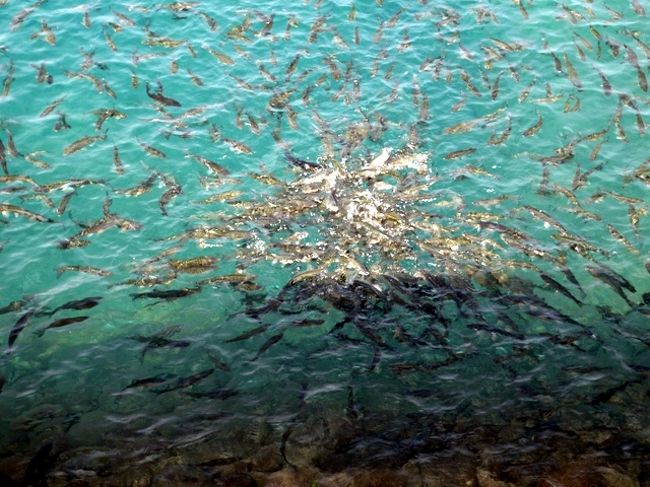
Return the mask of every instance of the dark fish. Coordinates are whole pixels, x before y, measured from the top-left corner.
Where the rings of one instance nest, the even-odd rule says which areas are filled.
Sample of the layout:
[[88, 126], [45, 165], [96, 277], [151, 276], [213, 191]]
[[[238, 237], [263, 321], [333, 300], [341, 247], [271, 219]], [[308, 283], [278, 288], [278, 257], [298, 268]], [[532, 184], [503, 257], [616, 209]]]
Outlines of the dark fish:
[[191, 342], [188, 340], [177, 340], [169, 339], [163, 336], [156, 336], [147, 338], [147, 344], [144, 348], [141, 354], [140, 361], [143, 362], [145, 356], [148, 351], [153, 349], [166, 347], [175, 348], [185, 348], [191, 345]]
[[225, 343], [235, 342], [247, 339], [262, 333], [267, 329], [269, 325], [263, 325], [258, 327], [257, 327], [246, 332], [233, 338], [226, 340]]
[[225, 372], [230, 372], [230, 368], [227, 363], [226, 363], [218, 357], [211, 353], [209, 352], [207, 353], [211, 361], [220, 369]]
[[636, 290], [632, 284], [624, 278], [610, 269], [600, 264], [596, 266], [588, 264], [584, 267], [591, 275], [600, 280], [611, 287], [630, 307], [635, 307], [629, 299], [623, 290], [625, 289], [635, 294]]
[[540, 273], [541, 279], [553, 289], [558, 292], [559, 292], [576, 303], [576, 304], [581, 305], [581, 303], [578, 299], [574, 297], [568, 289], [550, 276], [544, 273]]
[[102, 298], [103, 297], [89, 297], [78, 300], [74, 300], [63, 304], [54, 309], [53, 311], [44, 313], [50, 317], [58, 311], [63, 310], [83, 310], [90, 309], [98, 305]]
[[5, 175], [9, 175], [7, 164], [6, 154], [6, 150], [4, 144], [0, 138], [0, 166], [2, 169]]
[[287, 148], [284, 152], [286, 158], [289, 162], [295, 166], [308, 171], [314, 170], [318, 169], [322, 167], [320, 164], [298, 158], [291, 153]]
[[4, 375], [0, 374], [0, 393], [1, 393], [6, 383], [6, 379]]
[[175, 382], [161, 389], [153, 390], [156, 394], [160, 394], [180, 389], [189, 387], [194, 384], [208, 377], [214, 372], [215, 368], [211, 368], [199, 372], [190, 376], [177, 379]]
[[133, 380], [130, 384], [123, 388], [122, 391], [125, 391], [129, 389], [141, 387], [149, 387], [149, 386], [163, 383], [168, 380], [162, 376], [155, 376], [153, 377], [148, 377], [146, 378]]
[[384, 338], [379, 335], [373, 328], [366, 323], [358, 319], [354, 319], [353, 323], [358, 330], [365, 336], [370, 339], [373, 343], [381, 347], [390, 349], [391, 347], [385, 342]]
[[60, 328], [72, 324], [78, 323], [87, 320], [90, 316], [78, 316], [72, 317], [64, 318], [56, 320], [51, 323], [46, 327], [36, 332], [36, 335], [40, 337], [49, 329], [54, 328]]
[[586, 295], [580, 284], [574, 274], [569, 267], [565, 266], [561, 266], [560, 271], [564, 274], [568, 281], [575, 285], [579, 290], [582, 296], [585, 297]]
[[224, 400], [234, 396], [238, 394], [238, 391], [231, 389], [215, 389], [217, 390], [202, 392], [186, 392], [185, 394], [191, 397], [196, 398], [206, 398], [220, 400]]
[[35, 310], [31, 309], [22, 315], [20, 317], [16, 322], [10, 332], [8, 340], [8, 346], [11, 347], [15, 342], [21, 332], [27, 325], [31, 317], [35, 314]]
[[605, 96], [610, 96], [611, 94], [612, 88], [611, 84], [608, 79], [603, 72], [594, 66], [593, 66], [595, 70], [596, 70], [602, 81], [602, 85], [604, 92]]
[[8, 129], [4, 129], [7, 135], [7, 146], [8, 152], [10, 156], [15, 158], [18, 157], [23, 157], [23, 154], [19, 152], [17, 148], [16, 147], [14, 140], [13, 135]]
[[253, 361], [257, 360], [259, 357], [273, 345], [280, 341], [283, 337], [284, 332], [281, 332], [271, 337], [261, 346], [256, 355], [252, 360]]
[[439, 368], [450, 365], [454, 363], [465, 359], [467, 356], [459, 355], [453, 355], [448, 358], [439, 362], [423, 363], [399, 363], [391, 365], [391, 369], [394, 374], [401, 375], [406, 372], [419, 371], [426, 372], [430, 372]]
[[55, 123], [53, 127], [54, 132], [58, 132], [62, 130], [66, 130], [71, 128], [71, 127], [68, 123], [65, 117], [65, 114], [61, 113], [60, 112], [58, 120]]
[[171, 300], [184, 297], [189, 296], [198, 292], [202, 289], [199, 285], [198, 287], [164, 290], [155, 290], [146, 292], [138, 293], [132, 293], [131, 295], [133, 300], [137, 299], [148, 298], [168, 300]]
[[374, 347], [373, 352], [373, 356], [370, 364], [367, 370], [367, 373], [374, 372], [372, 371], [376, 370], [378, 366], [381, 359], [381, 349], [378, 347]]
[[159, 84], [159, 87], [157, 91], [151, 91], [149, 83], [146, 83], [146, 92], [149, 97], [165, 106], [169, 106], [180, 107], [181, 103], [174, 99], [164, 96], [163, 93], [162, 85]]
[[26, 305], [32, 301], [32, 298], [24, 297], [22, 298], [11, 302], [5, 306], [0, 309], [0, 315], [20, 310]]

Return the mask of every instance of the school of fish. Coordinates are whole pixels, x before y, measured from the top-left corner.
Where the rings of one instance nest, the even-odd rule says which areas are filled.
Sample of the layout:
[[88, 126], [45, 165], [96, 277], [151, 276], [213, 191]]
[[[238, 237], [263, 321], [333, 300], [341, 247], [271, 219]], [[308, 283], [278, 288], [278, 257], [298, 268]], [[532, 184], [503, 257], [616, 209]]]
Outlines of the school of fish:
[[[567, 35], [560, 47], [544, 37], [504, 38], [488, 35], [467, 45], [464, 28], [500, 27], [501, 19], [487, 1], [462, 10], [424, 0], [396, 7], [382, 1], [365, 2], [374, 15], [361, 25], [361, 1], [335, 8], [323, 0], [305, 0], [310, 16], [243, 8], [226, 23], [206, 1], [75, 7], [66, 14], [76, 27], [97, 32], [97, 45], [80, 47], [77, 57], [58, 64], [47, 61], [67, 33], [65, 26], [41, 13], [48, 0], [39, 0], [7, 15], [14, 2], [0, 2], [0, 23], [7, 32], [0, 42], [0, 229], [57, 228], [59, 237], [50, 243], [61, 253], [61, 264], [50, 270], [61, 281], [80, 272], [103, 280], [107, 293], [124, 292], [137, 304], [162, 306], [228, 287], [241, 296], [242, 306], [228, 317], [243, 322], [222, 345], [235, 351], [243, 341], [255, 344], [248, 361], [259, 362], [286, 346], [285, 334], [294, 329], [327, 328], [308, 356], [341, 346], [364, 347], [371, 352], [363, 373], [385, 369], [395, 377], [425, 376], [439, 370], [459, 370], [479, 354], [483, 336], [504, 346], [504, 357], [493, 362], [512, 380], [536, 367], [548, 349], [585, 355], [607, 344], [592, 322], [610, 323], [615, 337], [638, 351], [639, 363], [626, 363], [628, 375], [605, 390], [573, 400], [581, 404], [604, 404], [628, 388], [647, 387], [649, 334], [621, 325], [650, 318], [650, 225], [648, 217], [650, 154], [632, 150], [623, 171], [611, 171], [629, 147], [643, 146], [649, 109], [650, 31], [634, 29], [648, 21], [642, 1], [610, 2], [610, 7], [583, 0], [557, 4], [555, 21], [564, 25]], [[10, 316], [4, 365], [19, 356], [21, 343], [100, 323], [104, 296], [62, 296], [55, 305], [43, 304], [35, 291], [1, 306], [0, 316]], [[192, 400], [236, 400], [240, 391], [222, 387], [200, 388], [218, 375], [233, 373], [233, 364], [207, 349], [203, 364], [186, 374], [135, 375], [113, 392], [117, 401], [137, 389], [157, 397], [180, 392]], [[152, 255], [132, 265], [128, 279], [117, 278], [108, 254], [106, 267], [87, 264], [84, 252], [112, 232], [125, 232]], [[143, 344], [137, 359], [144, 364], [151, 355], [201, 347], [176, 324], [152, 334], [129, 335], [128, 342]], [[32, 83], [39, 110], [3, 118], [2, 103], [13, 103], [13, 83]], [[210, 41], [201, 43], [156, 29], [159, 17], [202, 30]], [[303, 408], [289, 418], [278, 437], [283, 463], [293, 466], [287, 447], [304, 415]], [[517, 193], [496, 191], [508, 177], [508, 165], [526, 166], [530, 176]], [[291, 271], [279, 292], [264, 288], [256, 271], [271, 268]], [[585, 93], [597, 98], [606, 122], [590, 124], [579, 118]], [[110, 177], [86, 177], [74, 168], [88, 154], [113, 173]], [[514, 0], [506, 6], [524, 24], [534, 18], [539, 2]], [[414, 47], [408, 29], [419, 22], [429, 25], [431, 50]], [[23, 64], [13, 48], [20, 43], [40, 45], [43, 61]], [[155, 215], [172, 230], [151, 239], [137, 215]], [[210, 89], [210, 77], [228, 79], [242, 98]], [[348, 387], [345, 414], [351, 422], [360, 415], [353, 387]], [[134, 135], [122, 132], [123, 122], [139, 116], [148, 128]], [[48, 125], [47, 143], [29, 138], [30, 124]], [[627, 218], [612, 220], [598, 208], [605, 199]], [[96, 99], [84, 122], [66, 112]], [[141, 39], [127, 64], [121, 38]], [[548, 152], [532, 153], [526, 143], [543, 138]], [[333, 22], [331, 9], [346, 9], [344, 26]], [[521, 118], [516, 107], [534, 105], [535, 118]], [[0, 394], [12, 388], [12, 379], [0, 371]], [[103, 194], [101, 207], [89, 208], [88, 195]], [[117, 80], [129, 80], [131, 93], [114, 91]], [[485, 188], [484, 198], [466, 197], [467, 188]], [[97, 215], [91, 222], [76, 219], [79, 208]], [[340, 106], [342, 115], [330, 118], [322, 107]], [[59, 83], [71, 87], [67, 95], [51, 96]], [[451, 125], [445, 123], [447, 113], [467, 115]], [[335, 454], [355, 450], [351, 438]], [[188, 105], [187, 91], [205, 101]], [[141, 183], [126, 187], [125, 178], [135, 175]], [[355, 57], [370, 53], [373, 61], [362, 63]], [[616, 178], [615, 189], [600, 175]], [[131, 208], [127, 218], [118, 208]]]

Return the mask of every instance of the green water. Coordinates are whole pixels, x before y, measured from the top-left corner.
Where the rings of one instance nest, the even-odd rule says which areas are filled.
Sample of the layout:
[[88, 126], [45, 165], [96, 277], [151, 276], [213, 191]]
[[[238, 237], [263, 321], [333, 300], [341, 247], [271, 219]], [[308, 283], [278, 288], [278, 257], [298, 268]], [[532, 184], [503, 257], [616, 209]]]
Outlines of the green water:
[[[650, 450], [648, 413], [650, 226], [646, 208], [650, 170], [645, 123], [649, 116], [650, 31], [642, 2], [566, 2], [374, 1], [236, 2], [173, 4], [100, 2], [76, 5], [51, 0], [32, 4], [10, 0], [0, 5], [0, 121], [6, 166], [0, 184], [0, 259], [2, 275], [0, 329], [8, 344], [0, 363], [0, 472], [29, 484], [81, 481], [112, 485], [141, 468], [164, 484], [170, 464], [212, 480], [243, 468], [262, 485], [268, 472], [308, 470], [304, 482], [354, 467], [400, 469], [418, 486], [413, 464], [500, 467], [516, 485], [534, 485], [536, 476], [588, 453], [647, 482]], [[99, 296], [98, 306], [46, 315], [63, 304]], [[165, 300], [136, 295], [186, 289], [188, 296]], [[204, 239], [187, 233], [204, 226], [215, 233]], [[76, 151], [70, 145], [87, 136], [99, 138]], [[64, 325], [55, 320], [86, 315], [86, 321]], [[202, 255], [210, 264], [182, 270]], [[100, 125], [97, 110], [116, 110]], [[52, 78], [37, 81], [40, 64]], [[43, 110], [58, 99], [60, 103], [43, 117]]]

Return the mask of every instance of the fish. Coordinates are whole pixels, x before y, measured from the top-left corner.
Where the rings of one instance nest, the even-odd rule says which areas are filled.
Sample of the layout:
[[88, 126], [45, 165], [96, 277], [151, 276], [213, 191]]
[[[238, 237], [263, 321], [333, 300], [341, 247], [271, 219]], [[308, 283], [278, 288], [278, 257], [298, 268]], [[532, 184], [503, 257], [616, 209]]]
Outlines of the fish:
[[180, 102], [172, 98], [167, 97], [163, 93], [163, 87], [159, 82], [157, 91], [152, 91], [148, 82], [145, 85], [145, 89], [147, 96], [156, 101], [164, 106], [178, 107], [182, 106]]
[[186, 44], [186, 40], [181, 40], [173, 39], [165, 37], [155, 37], [150, 35], [141, 42], [145, 45], [155, 47], [163, 47], [173, 49]]
[[608, 79], [602, 71], [595, 66], [591, 65], [596, 71], [600, 77], [601, 78], [603, 91], [606, 96], [610, 96], [612, 91], [612, 87], [611, 84]]
[[6, 149], [3, 142], [2, 143], [2, 139], [0, 139], [0, 166], [6, 176], [9, 176], [8, 165], [7, 167]]
[[213, 353], [209, 352], [207, 352], [207, 354], [211, 361], [221, 370], [225, 372], [230, 372], [231, 370], [227, 363], [226, 363]]
[[318, 169], [321, 167], [320, 164], [302, 159], [299, 158], [293, 155], [289, 149], [285, 149], [284, 154], [286, 159], [293, 165], [304, 170], [309, 171], [313, 171]]
[[45, 107], [41, 113], [40, 112], [39, 118], [41, 118], [45, 117], [51, 113], [64, 101], [65, 97], [66, 96], [64, 96], [55, 100]]
[[28, 325], [29, 321], [35, 314], [36, 310], [32, 308], [21, 315], [15, 323], [10, 332], [8, 339], [8, 346], [12, 347], [20, 334], [24, 328]]
[[43, 335], [48, 329], [59, 328], [66, 326], [70, 324], [74, 324], [82, 322], [88, 319], [90, 316], [77, 316], [75, 317], [71, 317], [63, 318], [56, 320], [51, 323], [46, 327], [35, 332], [35, 335], [39, 336], [39, 337]]
[[207, 51], [214, 57], [222, 63], [228, 65], [233, 65], [236, 63], [235, 62], [231, 57], [224, 53], [211, 48], [206, 48]]
[[635, 13], [640, 16], [645, 16], [646, 13], [644, 8], [641, 4], [639, 0], [631, 0], [632, 7]]
[[128, 115], [113, 108], [111, 109], [98, 109], [93, 112], [98, 118], [95, 125], [96, 130], [100, 131], [105, 121], [110, 118], [121, 119], [126, 119]]
[[165, 159], [167, 156], [164, 152], [157, 148], [141, 141], [140, 139], [136, 138], [136, 140], [140, 146], [144, 149], [146, 153], [154, 157]]
[[120, 175], [124, 173], [124, 168], [120, 157], [119, 152], [117, 145], [114, 145], [113, 150], [113, 158], [114, 168], [116, 172], [116, 173]]
[[538, 133], [541, 128], [543, 124], [543, 120], [542, 116], [538, 112], [538, 120], [531, 126], [522, 132], [522, 136], [528, 137], [532, 136]]
[[512, 128], [511, 118], [507, 116], [508, 125], [501, 134], [497, 136], [496, 132], [492, 135], [488, 141], [488, 145], [499, 145], [505, 142], [511, 134]]
[[57, 277], [60, 277], [63, 273], [68, 272], [80, 272], [103, 277], [107, 277], [112, 275], [112, 272], [99, 268], [89, 266], [73, 265], [63, 265], [56, 268]]
[[19, 216], [35, 221], [43, 223], [52, 223], [55, 221], [50, 218], [14, 205], [6, 203], [0, 203], [0, 214], [10, 213]]
[[194, 258], [175, 260], [170, 260], [168, 263], [171, 268], [176, 272], [187, 272], [192, 273], [203, 272], [212, 269], [216, 261], [216, 258], [209, 256], [200, 256]]
[[171, 289], [166, 290], [154, 289], [155, 290], [139, 293], [134, 293], [130, 294], [133, 300], [146, 298], [153, 299], [160, 299], [168, 301], [189, 296], [197, 293], [201, 291], [201, 285], [189, 288]]
[[25, 296], [18, 300], [11, 301], [11, 302], [1, 308], [0, 309], [0, 315], [8, 313], [22, 310], [22, 309], [33, 301], [34, 296]]
[[567, 73], [572, 84], [576, 87], [578, 91], [582, 91], [582, 84], [577, 72], [566, 53], [564, 53], [564, 63], [567, 69]]
[[75, 141], [64, 148], [63, 153], [64, 156], [68, 156], [93, 144], [98, 141], [106, 140], [107, 137], [105, 133], [104, 135], [90, 136], [86, 136], [82, 138]]
[[201, 381], [208, 377], [214, 372], [215, 368], [210, 368], [198, 372], [189, 376], [177, 379], [174, 383], [170, 384], [166, 387], [159, 389], [155, 389], [151, 391], [159, 395], [165, 393], [180, 389], [186, 388], [192, 386], [192, 385]]
[[649, 213], [646, 207], [640, 208], [635, 207], [633, 204], [628, 204], [628, 215], [630, 223], [637, 237], [640, 237], [640, 232], [638, 227], [641, 218]]
[[99, 304], [102, 298], [98, 296], [92, 296], [94, 297], [89, 297], [78, 300], [69, 301], [57, 307], [52, 311], [41, 313], [48, 316], [52, 316], [59, 311], [64, 310], [84, 310], [93, 308]]
[[172, 198], [176, 197], [182, 193], [182, 187], [177, 183], [173, 177], [169, 176], [162, 176], [163, 181], [165, 185], [168, 189], [164, 192], [159, 201], [159, 206], [162, 214], [166, 216], [168, 215], [166, 208]]
[[288, 79], [292, 73], [296, 70], [298, 63], [301, 58], [301, 54], [296, 54], [288, 66], [285, 73], [286, 79]]
[[214, 32], [218, 29], [218, 24], [216, 20], [208, 14], [202, 11], [197, 12], [205, 21], [211, 31]]
[[262, 345], [255, 356], [251, 361], [255, 361], [266, 351], [272, 346], [278, 342], [283, 338], [284, 331], [272, 336], [262, 344]]
[[533, 79], [526, 88], [523, 89], [519, 95], [518, 98], [519, 103], [524, 103], [528, 97], [537, 80]]
[[261, 326], [254, 328], [243, 333], [235, 337], [225, 340], [225, 343], [231, 343], [240, 341], [248, 339], [252, 337], [260, 334], [264, 332], [271, 325], [261, 325]]
[[582, 62], [586, 62], [586, 57], [585, 53], [582, 48], [578, 45], [575, 39], [574, 40], [574, 46], [576, 49], [578, 53], [578, 56]]
[[148, 377], [140, 379], [135, 379], [120, 391], [123, 392], [130, 389], [139, 388], [145, 388], [156, 385], [161, 384], [167, 381], [168, 377], [159, 375], [159, 376]]
[[67, 121], [66, 118], [65, 114], [61, 113], [59, 113], [59, 117], [57, 121], [55, 123], [53, 127], [53, 131], [58, 132], [62, 130], [67, 130], [71, 128], [71, 127]]
[[499, 93], [499, 85], [500, 79], [503, 73], [504, 72], [500, 72], [497, 76], [494, 82], [491, 87], [491, 97], [494, 102], [497, 98]]
[[142, 337], [140, 336], [130, 337], [142, 342], [147, 342], [141, 353], [140, 358], [140, 362], [143, 362], [147, 352], [154, 349], [163, 348], [186, 348], [191, 345], [191, 341], [187, 340], [180, 340], [170, 339], [160, 334], [149, 337]]
[[15, 31], [22, 25], [29, 15], [30, 15], [43, 3], [47, 0], [40, 0], [18, 12], [12, 19], [11, 24], [11, 31]]
[[567, 288], [547, 274], [545, 273], [540, 273], [540, 276], [543, 281], [555, 291], [556, 291], [573, 301], [580, 306], [582, 303], [576, 298], [573, 295]]
[[[254, 277], [250, 275], [244, 274], [232, 274], [228, 275], [217, 276], [206, 279], [199, 281], [199, 285], [211, 285], [223, 283], [228, 283], [237, 285], [251, 283], [254, 281]], [[232, 238], [244, 238], [243, 233], [244, 232], [240, 232], [232, 235]], [[231, 235], [223, 234], [225, 236], [229, 236]]]
[[38, 38], [40, 33], [44, 34], [44, 40], [49, 44], [53, 46], [56, 44], [56, 36], [51, 28], [44, 19], [41, 22], [41, 30], [30, 37], [33, 39]]
[[108, 32], [105, 29], [104, 34], [104, 38], [108, 46], [113, 52], [117, 52], [118, 49], [117, 46]]
[[480, 92], [476, 86], [472, 81], [471, 78], [467, 72], [463, 69], [460, 70], [460, 75], [461, 79], [472, 94], [478, 97], [482, 96]]
[[31, 64], [31, 66], [37, 69], [37, 73], [36, 78], [37, 82], [40, 83], [52, 84], [54, 80], [52, 75], [48, 73], [46, 67], [45, 63], [41, 63], [40, 65]]
[[316, 19], [312, 25], [308, 38], [308, 43], [313, 44], [317, 39], [319, 34], [323, 29], [326, 22], [326, 16], [322, 15]]
[[141, 183], [138, 185], [132, 188], [121, 190], [116, 190], [116, 193], [127, 196], [139, 196], [147, 192], [152, 188], [154, 183], [158, 179], [159, 175], [158, 173], [154, 172]]
[[608, 230], [612, 237], [622, 245], [631, 253], [635, 255], [639, 255], [639, 250], [634, 247], [625, 237], [621, 232], [612, 225], [608, 223], [607, 226]]
[[469, 148], [463, 149], [450, 152], [444, 155], [443, 158], [446, 160], [451, 160], [461, 158], [472, 154], [476, 152], [476, 148], [471, 147]]
[[241, 142], [237, 141], [233, 139], [222, 137], [221, 141], [228, 145], [231, 150], [238, 153], [248, 154], [252, 154], [252, 149], [245, 144]]
[[219, 164], [209, 159], [197, 154], [191, 154], [187, 153], [185, 157], [191, 158], [195, 160], [212, 172], [217, 175], [222, 176], [228, 176], [231, 172]]
[[518, 8], [523, 18], [526, 20], [529, 18], [528, 13], [522, 1], [523, 0], [512, 0], [513, 2]]
[[604, 163], [600, 163], [586, 171], [581, 173], [579, 166], [573, 181], [572, 190], [575, 191], [580, 188], [587, 184], [587, 180], [591, 174], [592, 174], [596, 171], [601, 171], [604, 167]]
[[632, 293], [636, 293], [636, 288], [625, 278], [602, 264], [595, 265], [591, 264], [586, 264], [585, 269], [593, 276], [609, 286], [632, 308], [634, 308], [634, 306], [625, 293], [626, 290]]
[[235, 390], [231, 389], [226, 389], [220, 388], [212, 391], [202, 392], [186, 392], [185, 395], [195, 398], [206, 398], [220, 400], [224, 400], [239, 394], [239, 392]]

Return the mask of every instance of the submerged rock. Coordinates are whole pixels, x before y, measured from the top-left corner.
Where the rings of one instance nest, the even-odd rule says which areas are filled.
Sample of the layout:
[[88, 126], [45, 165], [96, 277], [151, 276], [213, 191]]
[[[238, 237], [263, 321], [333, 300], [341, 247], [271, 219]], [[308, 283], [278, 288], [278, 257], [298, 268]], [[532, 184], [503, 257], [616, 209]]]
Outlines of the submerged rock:
[[479, 468], [476, 473], [476, 477], [479, 487], [515, 487], [513, 484], [495, 479], [494, 475], [490, 472], [484, 469]]

